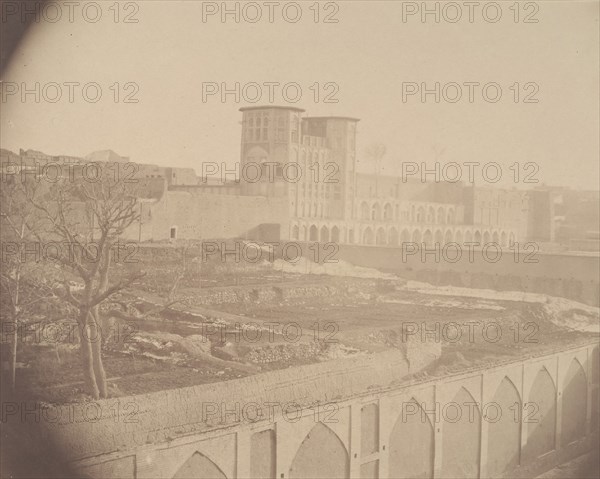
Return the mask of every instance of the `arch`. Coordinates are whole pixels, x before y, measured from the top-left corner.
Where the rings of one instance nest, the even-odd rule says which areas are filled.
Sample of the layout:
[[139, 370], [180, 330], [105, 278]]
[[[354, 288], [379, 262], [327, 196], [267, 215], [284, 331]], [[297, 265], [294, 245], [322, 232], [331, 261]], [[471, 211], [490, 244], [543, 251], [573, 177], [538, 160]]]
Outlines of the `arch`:
[[461, 230], [457, 230], [455, 236], [455, 242], [462, 246], [463, 243], [463, 234]]
[[402, 234], [401, 232], [400, 242], [403, 243], [407, 243], [411, 241], [411, 237], [409, 232], [407, 229], [403, 229]]
[[298, 449], [290, 467], [288, 477], [291, 479], [326, 478], [345, 478], [349, 477], [349, 457], [346, 448], [340, 439], [332, 430], [321, 423], [317, 423], [307, 435]]
[[340, 239], [340, 232], [338, 227], [337, 226], [333, 226], [331, 230], [331, 236], [330, 240], [335, 243], [339, 243]]
[[397, 246], [399, 241], [399, 235], [397, 230], [395, 227], [391, 227], [388, 234], [388, 239], [387, 243], [393, 246]]
[[510, 379], [505, 376], [499, 385], [492, 400], [488, 405], [495, 407], [488, 407], [485, 415], [488, 419], [489, 426], [487, 450], [487, 471], [489, 477], [500, 477], [518, 466], [520, 457], [521, 426], [519, 416], [521, 410], [521, 399], [517, 389]]
[[312, 225], [310, 228], [309, 233], [309, 241], [318, 241], [318, 229], [316, 225]]
[[445, 222], [445, 214], [444, 209], [440, 206], [437, 211], [437, 224], [444, 224]]
[[403, 404], [403, 412], [396, 422], [390, 434], [389, 445], [389, 479], [433, 478], [434, 458], [434, 429], [427, 415], [415, 399], [411, 398], [409, 402]]
[[473, 235], [471, 230], [467, 230], [467, 231], [465, 235], [465, 243], [473, 242]]
[[390, 203], [387, 203], [384, 205], [383, 216], [384, 221], [389, 221], [393, 220], [393, 211], [392, 207]]
[[[523, 412], [524, 418], [524, 422], [527, 428], [527, 443], [523, 451], [523, 457], [525, 462], [530, 462], [542, 455], [553, 450], [555, 446], [556, 404], [556, 393], [554, 383], [549, 373], [545, 368], [541, 368], [537, 374], [529, 392], [528, 403], [535, 405], [535, 409], [529, 408]], [[527, 420], [528, 416], [533, 416], [538, 421]]]
[[419, 229], [415, 229], [413, 232], [412, 239], [413, 242], [417, 243], [421, 243], [422, 239], [422, 237], [421, 233]]
[[502, 247], [506, 247], [507, 245], [507, 237], [506, 232], [503, 231], [501, 234], [500, 240], [500, 244]]
[[251, 163], [264, 163], [269, 156], [269, 153], [263, 148], [259, 146], [253, 146], [247, 153], [245, 157], [246, 161], [244, 164]]
[[509, 246], [513, 246], [515, 242], [515, 237], [514, 232], [511, 232], [509, 236]]
[[435, 233], [435, 237], [434, 240], [435, 244], [440, 245], [443, 243], [443, 235], [442, 231], [438, 229]]
[[380, 204], [376, 202], [373, 205], [371, 213], [371, 220], [376, 221], [381, 221], [382, 209]]
[[426, 211], [424, 207], [422, 206], [418, 208], [418, 209], [416, 221], [420, 223], [422, 223], [426, 222]]
[[398, 220], [400, 215], [399, 212], [399, 205], [396, 204], [395, 206], [395, 210], [394, 219], [397, 220]]
[[363, 244], [372, 245], [374, 242], [373, 232], [370, 227], [367, 227], [363, 232], [363, 236], [362, 240]]
[[492, 242], [497, 244], [499, 245], [500, 243], [500, 239], [497, 231], [494, 231], [492, 237]]
[[415, 205], [411, 205], [410, 216], [410, 218], [411, 222], [415, 222], [416, 218], [416, 210]]
[[433, 246], [433, 236], [430, 230], [428, 228], [423, 235], [423, 236], [422, 240], [425, 245], [426, 248], [429, 248]]
[[205, 456], [198, 452], [194, 452], [190, 458], [180, 467], [173, 477], [173, 479], [188, 479], [192, 477], [202, 479], [226, 479], [225, 475], [218, 466]]
[[303, 234], [302, 235], [302, 239], [305, 241], [309, 240], [308, 239], [308, 230], [306, 225], [303, 225], [302, 230]]
[[433, 224], [435, 221], [435, 210], [431, 205], [428, 210], [426, 223]]
[[447, 217], [447, 224], [454, 224], [455, 222], [455, 212], [454, 208], [448, 208]]
[[299, 239], [299, 227], [298, 225], [294, 225], [292, 229], [292, 239], [297, 240]]
[[485, 231], [483, 235], [483, 241], [484, 245], [487, 244], [489, 244], [491, 241], [490, 235], [489, 231]]
[[320, 241], [323, 242], [329, 242], [329, 231], [327, 227], [323, 225], [320, 231]]
[[379, 245], [385, 245], [386, 243], [386, 233], [383, 227], [381, 227], [377, 229], [376, 234], [376, 244]]
[[453, 242], [453, 237], [452, 232], [449, 228], [445, 233], [444, 238], [444, 244], [447, 244]]
[[473, 241], [478, 244], [481, 245], [482, 237], [481, 232], [478, 230], [476, 230], [474, 236]]
[[367, 203], [363, 201], [361, 204], [360, 209], [360, 218], [363, 220], [369, 220], [369, 207]]
[[348, 243], [353, 244], [355, 243], [354, 233], [354, 229], [353, 228], [349, 228], [348, 231], [348, 237], [347, 239]]
[[[481, 426], [480, 413], [473, 397], [463, 386], [456, 394], [452, 402], [448, 403], [442, 412], [442, 421], [443, 425], [442, 436], [442, 465], [441, 469], [444, 477], [451, 478], [477, 478], [479, 474], [480, 440]], [[469, 403], [474, 406], [467, 406]]]
[[564, 447], [585, 435], [587, 411], [587, 378], [583, 368], [578, 360], [575, 357], [571, 362], [564, 381], [562, 400], [561, 435], [561, 443]]

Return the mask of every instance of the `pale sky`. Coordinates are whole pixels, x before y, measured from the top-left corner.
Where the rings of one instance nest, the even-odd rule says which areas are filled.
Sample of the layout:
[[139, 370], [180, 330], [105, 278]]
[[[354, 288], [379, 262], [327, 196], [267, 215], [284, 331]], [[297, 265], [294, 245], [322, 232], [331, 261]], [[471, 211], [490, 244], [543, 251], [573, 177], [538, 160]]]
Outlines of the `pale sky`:
[[[103, 17], [96, 23], [86, 22], [78, 9], [71, 24], [65, 8], [59, 21], [35, 24], [16, 52], [4, 76], [4, 94], [9, 81], [32, 88], [35, 83], [98, 82], [103, 96], [96, 104], [83, 101], [80, 87], [74, 87], [74, 103], [68, 103], [68, 86], [62, 86], [62, 98], [55, 103], [12, 95], [2, 104], [1, 146], [17, 152], [19, 148], [40, 150], [50, 154], [85, 155], [95, 150], [110, 149], [134, 161], [195, 168], [199, 174], [201, 161], [239, 162], [241, 107], [249, 104], [229, 96], [223, 104], [216, 95], [202, 102], [202, 82], [234, 83], [296, 82], [303, 88], [301, 101], [288, 104], [306, 109], [308, 114], [360, 117], [358, 151], [375, 141], [387, 145], [384, 173], [398, 173], [401, 162], [454, 162], [498, 162], [503, 168], [502, 186], [512, 185], [511, 163], [537, 162], [539, 183], [597, 190], [599, 181], [599, 9], [597, 1], [538, 1], [537, 23], [522, 23], [523, 17], [533, 10], [522, 10], [519, 23], [514, 23], [513, 1], [501, 2], [502, 18], [496, 23], [487, 23], [477, 9], [472, 24], [462, 1], [463, 17], [458, 23], [421, 21], [418, 15], [402, 19], [402, 1], [338, 1], [337, 24], [313, 22], [312, 2], [301, 2], [304, 17], [296, 24], [284, 21], [278, 9], [271, 24], [262, 1], [264, 19], [254, 24], [244, 21], [222, 23], [216, 15], [202, 22], [202, 1], [137, 1], [136, 23], [122, 23], [123, 17], [134, 9], [123, 6], [119, 23], [114, 23], [113, 1], [101, 2]], [[402, 102], [402, 82], [439, 83], [496, 82], [503, 88], [501, 101], [488, 104], [476, 88], [474, 102], [469, 104], [467, 87], [463, 85], [463, 99], [457, 103], [427, 101], [423, 104], [417, 94]], [[310, 85], [334, 82], [339, 86], [336, 104], [315, 103]], [[538, 103], [523, 103], [523, 85], [529, 82], [539, 84]], [[138, 84], [137, 104], [122, 103], [127, 81]], [[510, 87], [517, 81], [521, 87], [520, 101], [515, 104]], [[111, 87], [117, 81], [121, 86], [120, 103], [114, 103]], [[361, 170], [371, 172], [373, 167], [360, 155]], [[274, 103], [286, 105], [279, 88]]]

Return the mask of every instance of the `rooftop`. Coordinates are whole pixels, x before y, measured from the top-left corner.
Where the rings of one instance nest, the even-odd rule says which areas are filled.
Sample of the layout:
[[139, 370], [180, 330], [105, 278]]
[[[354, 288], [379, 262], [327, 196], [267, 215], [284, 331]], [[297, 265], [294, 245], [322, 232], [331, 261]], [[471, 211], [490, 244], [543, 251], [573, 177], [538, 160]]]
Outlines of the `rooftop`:
[[358, 122], [361, 120], [360, 119], [352, 117], [344, 116], [312, 116], [308, 117], [305, 117], [302, 119], [307, 120], [341, 120]]
[[274, 109], [289, 110], [296, 111], [301, 113], [305, 112], [305, 110], [300, 108], [289, 106], [267, 105], [263, 105], [261, 106], [257, 106], [243, 107], [238, 110], [242, 112], [256, 110]]

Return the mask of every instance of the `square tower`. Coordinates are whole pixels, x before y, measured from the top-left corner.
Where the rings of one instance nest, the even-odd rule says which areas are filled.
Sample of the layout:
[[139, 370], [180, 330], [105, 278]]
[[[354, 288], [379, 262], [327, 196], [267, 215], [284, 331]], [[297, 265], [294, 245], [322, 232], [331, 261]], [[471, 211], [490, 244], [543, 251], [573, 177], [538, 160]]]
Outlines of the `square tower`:
[[317, 200], [317, 212], [324, 204], [324, 211], [321, 217], [335, 219], [348, 219], [353, 217], [353, 199], [355, 195], [356, 167], [356, 146], [357, 124], [360, 119], [349, 117], [327, 116], [329, 117], [307, 117], [302, 120], [303, 148], [307, 150], [307, 157], [312, 158], [314, 170], [314, 162], [317, 157], [319, 162], [318, 168], [320, 173], [317, 178], [314, 173], [310, 179], [314, 184], [313, 188], [317, 189], [317, 198], [309, 194], [301, 195], [312, 203]]
[[271, 106], [257, 106], [240, 108], [243, 115], [242, 122], [241, 156], [240, 167], [240, 180], [242, 187], [242, 194], [249, 195], [257, 195], [271, 197], [276, 196], [281, 197], [289, 194], [290, 182], [284, 178], [284, 166], [291, 162], [297, 162], [298, 156], [298, 149], [301, 137], [301, 116], [303, 109], [293, 107]]

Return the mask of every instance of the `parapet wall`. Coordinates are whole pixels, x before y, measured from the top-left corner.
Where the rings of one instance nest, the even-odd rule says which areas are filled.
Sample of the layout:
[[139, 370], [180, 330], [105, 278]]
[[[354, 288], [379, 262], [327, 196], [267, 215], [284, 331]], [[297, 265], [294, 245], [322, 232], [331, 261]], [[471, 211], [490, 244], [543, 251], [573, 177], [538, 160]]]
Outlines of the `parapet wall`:
[[[409, 362], [401, 350], [391, 350], [382, 353], [365, 355], [268, 372], [239, 379], [136, 396], [99, 401], [97, 406], [78, 406], [68, 405], [50, 408], [41, 415], [42, 420], [52, 418], [47, 424], [46, 432], [51, 440], [74, 459], [100, 455], [123, 449], [132, 449], [147, 443], [160, 444], [191, 433], [199, 433], [236, 424], [237, 415], [227, 413], [248, 404], [257, 404], [264, 408], [266, 404], [288, 405], [299, 410], [319, 403], [324, 404], [355, 396], [375, 387], [386, 386], [410, 373]], [[415, 364], [423, 366], [422, 362], [415, 360]]]
[[[238, 478], [369, 477], [380, 478], [449, 477], [530, 477], [595, 446], [598, 427], [598, 347], [597, 343], [483, 369], [475, 370], [441, 378], [422, 377], [406, 383], [407, 363], [398, 351], [278, 371], [227, 382], [99, 402], [101, 419], [87, 421], [84, 406], [78, 405], [71, 420], [46, 425], [46, 437], [69, 454], [72, 467], [92, 478]], [[256, 407], [274, 404], [273, 414], [256, 421]]]

